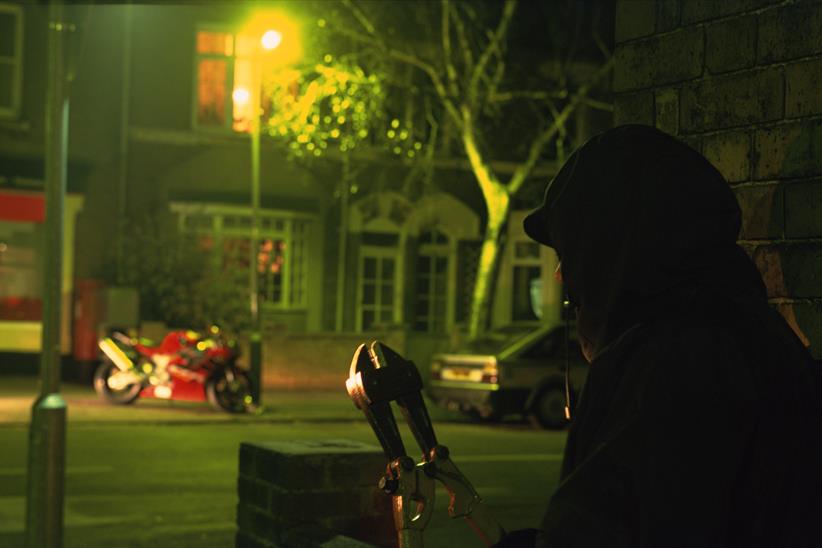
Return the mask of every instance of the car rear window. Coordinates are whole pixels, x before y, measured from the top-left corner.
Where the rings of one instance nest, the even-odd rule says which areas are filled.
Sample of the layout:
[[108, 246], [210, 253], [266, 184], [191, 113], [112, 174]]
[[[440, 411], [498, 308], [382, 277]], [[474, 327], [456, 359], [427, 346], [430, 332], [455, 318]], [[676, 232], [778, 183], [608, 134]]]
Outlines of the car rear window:
[[520, 326], [510, 325], [489, 332], [477, 339], [466, 344], [464, 350], [471, 353], [480, 354], [497, 354], [503, 350], [534, 331], [534, 326]]

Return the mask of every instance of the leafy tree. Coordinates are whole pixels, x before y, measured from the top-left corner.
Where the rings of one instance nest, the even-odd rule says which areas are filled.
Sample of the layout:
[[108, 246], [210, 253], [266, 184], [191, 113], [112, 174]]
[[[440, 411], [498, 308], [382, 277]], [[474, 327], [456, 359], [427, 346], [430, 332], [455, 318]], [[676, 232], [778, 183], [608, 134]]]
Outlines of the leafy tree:
[[[451, 141], [457, 142], [468, 162], [486, 204], [487, 217], [469, 318], [469, 337], [475, 337], [486, 327], [495, 273], [500, 254], [502, 230], [508, 218], [512, 201], [551, 147], [558, 162], [564, 159], [570, 117], [582, 105], [608, 109], [608, 104], [591, 99], [588, 94], [611, 68], [610, 54], [593, 29], [582, 29], [581, 20], [589, 14], [578, 9], [582, 2], [527, 3], [522, 6], [515, 0], [500, 2], [358, 2], [343, 0], [335, 4], [321, 3], [323, 17], [318, 19], [318, 43], [328, 51], [322, 63], [299, 70], [266, 91], [269, 97], [283, 107], [267, 121], [270, 133], [292, 139], [291, 147], [295, 154], [321, 156], [333, 146], [344, 155], [363, 143], [384, 148], [408, 162], [431, 162], [435, 150], [447, 152]], [[557, 76], [537, 75], [536, 66], [520, 62], [527, 57], [529, 31], [559, 38], [539, 47], [556, 51]], [[578, 50], [583, 30], [592, 30], [590, 42], [597, 45], [604, 60], [584, 81], [574, 76], [573, 53]], [[504, 176], [493, 162], [500, 159], [513, 160], [514, 168]], [[550, 17], [530, 29], [537, 4]]]

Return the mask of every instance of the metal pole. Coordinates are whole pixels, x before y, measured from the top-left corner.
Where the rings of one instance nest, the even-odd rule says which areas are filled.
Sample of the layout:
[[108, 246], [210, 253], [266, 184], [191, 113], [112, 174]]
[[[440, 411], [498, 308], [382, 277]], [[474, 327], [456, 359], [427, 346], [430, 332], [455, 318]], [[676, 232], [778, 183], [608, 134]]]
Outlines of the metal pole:
[[337, 276], [335, 322], [335, 330], [342, 333], [344, 325], [344, 311], [346, 280], [345, 275], [347, 268], [347, 247], [348, 225], [348, 201], [350, 189], [350, 170], [349, 157], [347, 153], [343, 153], [342, 157], [340, 189], [340, 218], [339, 222]]
[[261, 406], [262, 358], [262, 346], [261, 342], [257, 269], [258, 263], [260, 187], [260, 106], [261, 92], [260, 61], [258, 53], [254, 61], [254, 79], [252, 88], [252, 99], [253, 114], [251, 122], [251, 232], [249, 273], [251, 329], [250, 338], [250, 370], [252, 398], [255, 406]]
[[65, 464], [66, 404], [60, 394], [61, 354], [60, 346], [61, 324], [63, 230], [69, 109], [63, 53], [63, 33], [68, 29], [63, 20], [63, 10], [60, 0], [55, 0], [49, 5], [48, 63], [45, 132], [45, 193], [46, 209], [44, 242], [43, 303], [40, 372], [41, 381], [39, 397], [33, 403], [29, 442], [26, 520], [26, 544], [28, 548], [62, 547]]
[[131, 15], [132, 7], [129, 3], [123, 6], [123, 43], [121, 77], [122, 84], [120, 96], [120, 127], [118, 157], [118, 186], [116, 194], [116, 212], [117, 216], [116, 229], [116, 280], [118, 285], [124, 285], [125, 267], [124, 263], [125, 251], [125, 239], [128, 167], [130, 84], [131, 60]]

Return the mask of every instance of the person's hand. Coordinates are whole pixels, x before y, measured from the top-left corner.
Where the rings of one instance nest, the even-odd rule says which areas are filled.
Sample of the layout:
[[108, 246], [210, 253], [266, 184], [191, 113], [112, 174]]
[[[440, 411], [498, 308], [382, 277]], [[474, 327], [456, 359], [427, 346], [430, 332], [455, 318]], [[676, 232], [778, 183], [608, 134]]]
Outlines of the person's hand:
[[521, 529], [507, 533], [502, 539], [492, 546], [492, 548], [535, 548], [537, 537], [539, 531], [536, 529]]

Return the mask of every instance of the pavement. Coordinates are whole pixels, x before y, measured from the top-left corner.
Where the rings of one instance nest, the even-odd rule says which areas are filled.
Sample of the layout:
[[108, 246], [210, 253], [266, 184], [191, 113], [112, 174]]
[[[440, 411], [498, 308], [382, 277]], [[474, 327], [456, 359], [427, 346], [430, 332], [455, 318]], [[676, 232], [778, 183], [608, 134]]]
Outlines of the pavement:
[[[241, 442], [344, 439], [376, 444], [372, 430], [341, 387], [339, 392], [265, 391], [262, 410], [256, 414], [232, 415], [213, 410], [207, 404], [146, 400], [127, 406], [111, 406], [99, 400], [91, 387], [66, 383], [61, 391], [67, 403], [69, 424], [67, 444], [64, 548], [220, 548], [234, 545], [238, 451]], [[475, 424], [454, 413], [428, 405], [440, 440], [449, 446], [456, 462], [482, 495], [494, 515], [510, 530], [538, 525], [548, 497], [556, 485], [565, 433], [534, 430], [527, 423]], [[25, 500], [27, 439], [30, 410], [37, 393], [37, 379], [0, 376], [0, 548], [22, 547]], [[426, 533], [426, 547], [482, 547], [465, 523], [455, 523], [446, 516], [447, 496], [441, 490], [434, 517]], [[401, 422], [402, 437], [412, 446], [412, 436]]]
[[[72, 425], [94, 424], [147, 423], [265, 423], [310, 421], [329, 422], [341, 422], [364, 419], [362, 413], [354, 406], [343, 387], [338, 391], [265, 390], [262, 395], [262, 407], [252, 414], [231, 414], [217, 411], [204, 402], [182, 402], [154, 399], [138, 399], [135, 403], [127, 405], [112, 405], [100, 400], [91, 386], [74, 383], [62, 383], [60, 392], [66, 402], [68, 422]], [[31, 407], [38, 393], [38, 379], [34, 377], [0, 377], [0, 425], [26, 425], [30, 422]], [[465, 422], [460, 414], [437, 408], [429, 402], [429, 410], [435, 420]]]

